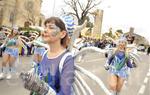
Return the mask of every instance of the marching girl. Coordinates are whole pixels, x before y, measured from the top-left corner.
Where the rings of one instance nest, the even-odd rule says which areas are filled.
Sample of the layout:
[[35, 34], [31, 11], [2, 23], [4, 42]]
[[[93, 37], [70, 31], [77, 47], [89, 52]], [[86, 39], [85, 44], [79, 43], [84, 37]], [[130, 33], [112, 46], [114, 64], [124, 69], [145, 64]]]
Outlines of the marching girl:
[[[9, 33], [6, 39], [2, 45], [0, 46], [3, 47], [5, 46], [6, 48], [3, 54], [2, 59], [2, 69], [1, 67], [2, 73], [0, 75], [0, 79], [5, 79], [3, 78], [10, 79], [11, 79], [11, 73], [14, 72], [14, 67], [16, 60], [17, 59], [19, 54], [18, 47], [20, 46], [24, 46], [24, 45], [21, 40], [21, 38], [19, 38], [18, 33], [18, 28], [14, 27], [16, 28], [13, 28], [10, 34]], [[7, 63], [9, 66], [10, 67], [7, 67]]]
[[127, 42], [125, 38], [121, 38], [118, 43], [117, 49], [113, 55], [109, 56], [108, 60], [107, 61], [107, 66], [105, 65], [107, 68], [110, 74], [109, 80], [109, 84], [112, 94], [113, 95], [119, 95], [119, 91], [120, 92], [125, 80], [128, 78], [128, 72], [127, 74], [128, 68], [133, 68], [134, 66], [128, 56], [126, 52], [126, 48]]
[[24, 41], [27, 46], [33, 44], [34, 46], [34, 50], [33, 61], [32, 65], [34, 66], [36, 74], [37, 73], [39, 73], [39, 68], [40, 70], [39, 66], [42, 58], [43, 53], [49, 48], [48, 45], [46, 45], [42, 38], [42, 30], [37, 36], [36, 34], [35, 40], [31, 41], [32, 42], [27, 42], [27, 43]]
[[42, 58], [43, 53], [45, 52], [46, 48], [49, 48], [45, 45], [47, 44], [44, 44], [44, 41], [43, 41], [41, 33], [39, 33], [39, 37], [38, 35], [37, 40], [36, 38], [33, 42], [35, 48], [34, 51], [34, 58], [33, 58], [35, 63], [38, 64], [39, 64]]
[[[71, 87], [73, 82], [74, 76], [74, 58], [70, 55], [67, 56], [63, 63], [64, 62], [61, 73], [59, 68], [60, 62], [63, 58], [68, 52], [67, 48], [69, 43], [69, 37], [64, 23], [60, 18], [56, 17], [51, 17], [46, 20], [44, 24], [45, 24], [45, 30], [43, 34], [43, 38], [44, 42], [46, 42], [50, 48], [47, 52], [43, 54], [43, 57], [40, 63], [40, 79], [46, 82], [49, 86], [49, 92], [46, 94], [41, 94], [41, 92], [39, 91], [43, 91], [45, 90], [39, 90], [39, 85], [36, 85], [40, 82], [38, 81], [35, 82], [36, 79], [32, 78], [33, 77], [28, 77], [30, 81], [25, 81], [24, 84], [25, 88], [31, 91], [31, 94], [29, 95], [39, 95], [40, 92], [40, 95], [71, 95], [72, 92]], [[32, 76], [32, 74], [30, 75]], [[32, 88], [31, 86], [32, 84]], [[46, 92], [42, 92], [44, 93]]]

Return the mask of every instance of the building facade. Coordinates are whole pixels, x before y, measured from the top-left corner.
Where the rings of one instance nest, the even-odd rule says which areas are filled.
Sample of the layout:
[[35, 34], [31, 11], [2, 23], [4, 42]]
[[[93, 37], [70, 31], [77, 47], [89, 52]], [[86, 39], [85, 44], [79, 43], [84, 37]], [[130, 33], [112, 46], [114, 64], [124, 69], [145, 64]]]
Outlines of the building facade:
[[94, 25], [92, 33], [92, 37], [95, 38], [101, 38], [101, 30], [102, 26], [103, 14], [103, 10], [101, 10], [97, 9], [94, 13], [93, 11], [94, 19]]
[[41, 12], [41, 6], [42, 0], [0, 0], [0, 26], [6, 26], [10, 27], [15, 26], [23, 27], [25, 23], [25, 22], [29, 22], [33, 25], [39, 25], [43, 22], [42, 21], [44, 18], [41, 13], [40, 10]]

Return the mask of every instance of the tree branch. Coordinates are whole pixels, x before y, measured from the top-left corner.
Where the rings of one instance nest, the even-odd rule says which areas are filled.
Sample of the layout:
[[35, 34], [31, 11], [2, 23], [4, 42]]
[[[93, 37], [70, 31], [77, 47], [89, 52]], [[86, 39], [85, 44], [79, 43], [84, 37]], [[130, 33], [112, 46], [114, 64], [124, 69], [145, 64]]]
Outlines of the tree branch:
[[92, 6], [91, 4], [91, 7], [87, 8], [88, 11], [95, 7], [101, 3], [103, 2], [101, 1], [99, 2], [95, 4], [95, 2]]
[[[78, 20], [78, 24], [82, 24], [84, 21], [87, 15], [91, 9], [92, 9], [101, 3], [103, 1], [95, 0], [86, 0], [86, 3], [82, 4], [79, 0], [64, 0], [65, 3], [69, 6], [70, 6], [70, 7], [73, 11], [74, 12], [70, 12], [68, 13], [76, 16]], [[79, 13], [80, 11], [78, 10], [81, 10], [81, 13]]]
[[75, 16], [76, 16], [76, 14], [72, 12], [67, 13]]
[[81, 10], [84, 11], [84, 9], [80, 2], [78, 1], [80, 0], [77, 1]]
[[88, 9], [87, 11], [88, 7], [90, 7], [92, 3], [92, 0], [87, 0], [87, 2], [86, 6], [84, 10], [81, 14], [81, 16], [84, 16], [85, 13], [89, 11]]
[[71, 6], [71, 2], [73, 1], [68, 2], [70, 1], [66, 2], [68, 1], [64, 0], [64, 3], [70, 6]]

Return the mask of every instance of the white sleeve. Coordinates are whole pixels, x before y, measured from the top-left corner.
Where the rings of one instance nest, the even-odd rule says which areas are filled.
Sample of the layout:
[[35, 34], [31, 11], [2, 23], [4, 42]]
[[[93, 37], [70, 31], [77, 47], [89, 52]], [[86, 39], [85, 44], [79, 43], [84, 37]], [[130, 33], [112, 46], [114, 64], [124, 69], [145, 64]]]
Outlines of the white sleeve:
[[56, 95], [56, 92], [50, 87], [49, 86], [49, 90], [47, 94], [45, 95]]

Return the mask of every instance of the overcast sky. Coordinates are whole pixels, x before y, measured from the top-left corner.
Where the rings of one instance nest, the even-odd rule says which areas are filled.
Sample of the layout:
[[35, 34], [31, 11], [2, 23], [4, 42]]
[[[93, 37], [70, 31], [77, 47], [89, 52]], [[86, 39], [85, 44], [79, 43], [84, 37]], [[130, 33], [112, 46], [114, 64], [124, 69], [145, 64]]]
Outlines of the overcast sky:
[[[102, 31], [107, 32], [109, 27], [112, 27], [114, 31], [117, 29], [123, 29], [124, 32], [126, 32], [128, 31], [130, 26], [135, 27], [135, 32], [144, 36], [150, 40], [150, 27], [149, 29], [150, 23], [150, 14], [148, 10], [149, 9], [150, 9], [149, 3], [150, 4], [149, 0], [103, 0], [103, 3], [98, 6], [99, 9], [103, 9], [104, 10], [103, 23], [102, 27]], [[61, 10], [62, 6], [65, 10], [66, 7], [62, 0], [55, 0], [55, 3], [54, 0], [43, 0], [41, 11], [46, 17], [54, 16], [58, 16], [61, 14]]]

